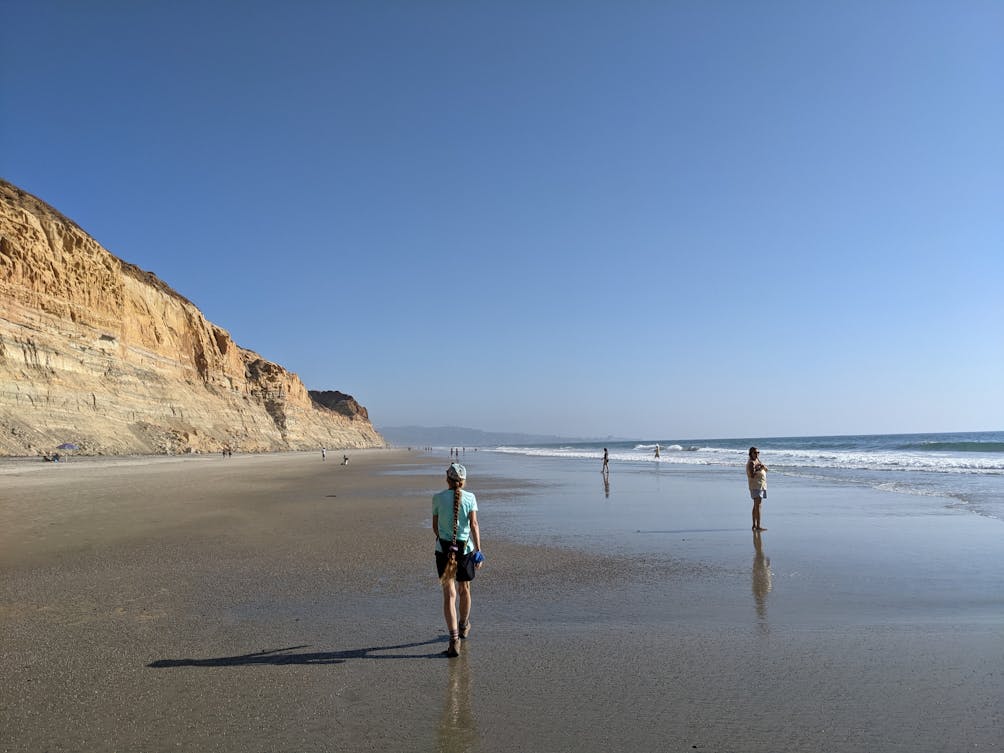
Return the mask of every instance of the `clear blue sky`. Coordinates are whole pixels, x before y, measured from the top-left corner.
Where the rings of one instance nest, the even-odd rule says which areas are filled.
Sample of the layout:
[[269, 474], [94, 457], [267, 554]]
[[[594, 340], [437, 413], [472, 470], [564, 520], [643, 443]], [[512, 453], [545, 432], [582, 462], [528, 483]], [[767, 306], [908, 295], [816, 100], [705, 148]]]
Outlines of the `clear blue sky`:
[[115, 254], [160, 276], [245, 346], [299, 374], [309, 388], [349, 391], [367, 406], [377, 426], [452, 424], [500, 431], [663, 438], [1004, 429], [1004, 3], [996, 2], [421, 2], [11, 2], [0, 2], [0, 175], [56, 206]]

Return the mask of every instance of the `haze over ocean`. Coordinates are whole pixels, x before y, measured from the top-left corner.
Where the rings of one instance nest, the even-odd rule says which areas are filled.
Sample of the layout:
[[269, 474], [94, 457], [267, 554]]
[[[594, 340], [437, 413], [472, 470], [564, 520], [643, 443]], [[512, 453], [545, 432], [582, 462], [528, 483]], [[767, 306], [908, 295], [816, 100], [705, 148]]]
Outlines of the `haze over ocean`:
[[119, 257], [154, 272], [245, 346], [297, 373], [311, 389], [342, 389], [367, 407], [375, 425], [466, 425], [488, 430], [573, 436], [724, 437], [997, 430], [1004, 428], [1004, 297], [999, 294], [1004, 272], [1004, 45], [1004, 6], [995, 2], [849, 3], [288, 3], [197, 3], [79, 4], [44, 0], [4, 5], [0, 27], [0, 175], [58, 208]]

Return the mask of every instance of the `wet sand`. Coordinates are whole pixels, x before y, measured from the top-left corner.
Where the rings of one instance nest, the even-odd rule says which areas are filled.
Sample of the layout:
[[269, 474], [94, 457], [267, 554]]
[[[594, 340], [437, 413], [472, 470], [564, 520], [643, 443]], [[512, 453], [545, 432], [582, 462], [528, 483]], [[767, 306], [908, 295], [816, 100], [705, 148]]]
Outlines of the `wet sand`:
[[[429, 501], [447, 461], [399, 451], [352, 452], [348, 467], [316, 454], [79, 462], [0, 468], [0, 677], [0, 723], [3, 751], [590, 751], [627, 750], [770, 751], [998, 751], [1004, 744], [1004, 653], [1000, 593], [970, 592], [964, 602], [953, 602], [954, 580], [904, 590], [901, 569], [877, 572], [862, 591], [856, 553], [840, 523], [830, 539], [768, 505], [765, 535], [701, 532], [692, 525], [635, 533], [674, 539], [665, 552], [605, 552], [567, 540], [531, 540], [516, 523], [521, 506], [532, 505], [541, 489], [513, 475], [471, 478], [479, 499], [488, 565], [475, 582], [474, 630], [460, 659], [446, 660], [440, 602], [431, 554]], [[911, 537], [945, 535], [946, 526], [968, 527], [962, 519], [910, 520]], [[791, 564], [803, 551], [791, 531], [804, 533], [820, 569], [809, 579]], [[689, 491], [716, 499], [730, 491], [714, 479]], [[873, 550], [887, 533], [879, 529], [864, 539]]]

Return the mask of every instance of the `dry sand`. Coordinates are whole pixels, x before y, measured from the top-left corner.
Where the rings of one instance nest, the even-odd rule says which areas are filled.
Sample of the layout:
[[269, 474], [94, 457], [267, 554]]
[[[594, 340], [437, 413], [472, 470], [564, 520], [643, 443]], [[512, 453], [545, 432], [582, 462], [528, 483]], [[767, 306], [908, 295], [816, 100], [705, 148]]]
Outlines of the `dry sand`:
[[445, 461], [398, 451], [354, 451], [349, 466], [312, 454], [10, 464], [0, 467], [0, 726], [2, 751], [911, 751], [1000, 750], [1004, 728], [1004, 630], [999, 622], [886, 621], [879, 626], [764, 623], [765, 572], [745, 553], [745, 573], [713, 560], [636, 559], [530, 546], [515, 541], [492, 515], [492, 497], [519, 498], [525, 487], [519, 479], [476, 479], [488, 565], [475, 583], [474, 630], [460, 659], [447, 660], [433, 556], [428, 496], [440, 488]]

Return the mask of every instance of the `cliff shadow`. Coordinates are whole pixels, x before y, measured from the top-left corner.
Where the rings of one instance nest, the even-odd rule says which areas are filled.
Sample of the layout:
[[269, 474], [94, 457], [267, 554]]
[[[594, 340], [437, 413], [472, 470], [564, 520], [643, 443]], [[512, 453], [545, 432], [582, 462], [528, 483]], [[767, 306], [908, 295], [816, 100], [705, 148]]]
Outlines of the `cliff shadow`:
[[258, 665], [326, 665], [339, 664], [354, 659], [419, 659], [442, 658], [442, 651], [427, 653], [414, 652], [385, 654], [378, 653], [392, 651], [397, 652], [442, 643], [441, 638], [432, 640], [385, 646], [377, 646], [339, 651], [317, 652], [296, 652], [300, 649], [309, 648], [309, 644], [276, 649], [241, 655], [198, 659], [190, 658], [157, 660], [145, 665], [150, 668], [203, 667], [224, 667]]

